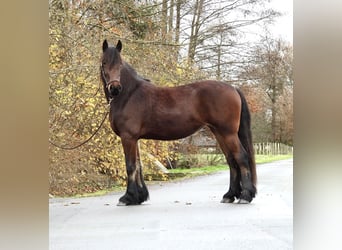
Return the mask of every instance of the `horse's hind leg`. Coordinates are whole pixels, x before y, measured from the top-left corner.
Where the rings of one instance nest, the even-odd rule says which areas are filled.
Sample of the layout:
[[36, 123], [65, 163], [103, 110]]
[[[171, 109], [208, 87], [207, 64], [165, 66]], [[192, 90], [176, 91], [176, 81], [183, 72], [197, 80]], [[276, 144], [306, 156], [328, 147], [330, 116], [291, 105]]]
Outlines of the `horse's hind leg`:
[[227, 162], [229, 166], [230, 172], [230, 184], [228, 192], [224, 195], [222, 200], [220, 201], [223, 203], [233, 203], [235, 199], [235, 198], [239, 199], [242, 190], [241, 189], [240, 180], [241, 182], [241, 175], [239, 167], [232, 155], [228, 154], [230, 155], [226, 156]]
[[[237, 134], [233, 134], [225, 137], [225, 144], [228, 149], [228, 153], [231, 154], [238, 166], [241, 178], [240, 179], [241, 187], [241, 191], [239, 203], [250, 203], [255, 196], [256, 192], [256, 188], [253, 184], [252, 178], [251, 167], [249, 166], [249, 162], [248, 155], [246, 151], [242, 145], [239, 138]], [[225, 195], [229, 195], [229, 192]]]
[[240, 199], [238, 203], [250, 203], [255, 196], [256, 190], [252, 182], [251, 172], [249, 166], [248, 155], [246, 151], [242, 145], [237, 134], [228, 134], [220, 133], [212, 128], [212, 130], [218, 141], [230, 167], [230, 186], [228, 191], [223, 197], [221, 202], [225, 203], [229, 203], [233, 202], [235, 198]]

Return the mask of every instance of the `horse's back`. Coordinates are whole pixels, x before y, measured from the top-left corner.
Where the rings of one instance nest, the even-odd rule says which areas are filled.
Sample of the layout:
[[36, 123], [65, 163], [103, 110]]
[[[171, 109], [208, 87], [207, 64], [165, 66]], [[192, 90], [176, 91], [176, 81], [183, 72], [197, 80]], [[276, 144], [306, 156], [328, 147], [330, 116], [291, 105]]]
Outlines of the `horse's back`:
[[[240, 117], [241, 103], [240, 97], [234, 87], [225, 83], [216, 81], [201, 81], [176, 87], [160, 87], [149, 85], [144, 86], [143, 95], [145, 97], [146, 109], [142, 118], [144, 126], [144, 137], [160, 139], [178, 139], [189, 135], [201, 127], [208, 126], [227, 129], [237, 131], [238, 123], [232, 123], [228, 121], [239, 121]], [[158, 136], [162, 127], [167, 133], [161, 136]]]
[[[194, 83], [194, 85], [198, 88], [196, 96], [197, 107], [196, 108], [199, 113], [202, 120], [212, 127], [220, 128], [228, 130], [237, 131], [239, 123], [241, 110], [241, 100], [239, 94], [233, 86], [223, 82], [215, 81], [203, 81]], [[233, 123], [230, 121], [238, 121]]]

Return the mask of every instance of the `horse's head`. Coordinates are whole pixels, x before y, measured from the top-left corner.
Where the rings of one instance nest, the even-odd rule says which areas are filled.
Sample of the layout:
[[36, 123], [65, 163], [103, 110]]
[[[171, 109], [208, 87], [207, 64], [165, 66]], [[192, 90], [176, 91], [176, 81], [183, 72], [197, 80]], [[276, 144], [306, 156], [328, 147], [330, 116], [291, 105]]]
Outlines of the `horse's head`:
[[122, 44], [120, 39], [115, 47], [109, 47], [107, 41], [108, 40], [104, 40], [102, 47], [103, 53], [101, 61], [101, 77], [105, 88], [108, 92], [111, 97], [114, 97], [120, 94], [122, 90], [122, 86], [120, 82], [120, 73], [123, 62], [122, 61], [120, 54], [122, 48]]

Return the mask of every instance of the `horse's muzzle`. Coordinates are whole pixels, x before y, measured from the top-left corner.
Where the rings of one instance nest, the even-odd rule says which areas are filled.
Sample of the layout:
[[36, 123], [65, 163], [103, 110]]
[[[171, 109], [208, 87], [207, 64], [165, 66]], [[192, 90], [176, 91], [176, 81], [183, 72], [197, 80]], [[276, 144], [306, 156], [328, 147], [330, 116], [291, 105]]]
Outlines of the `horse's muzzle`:
[[120, 83], [118, 82], [119, 83], [115, 85], [113, 84], [109, 84], [108, 87], [107, 87], [110, 94], [110, 95], [114, 97], [115, 96], [116, 96], [120, 94], [122, 90], [122, 87]]

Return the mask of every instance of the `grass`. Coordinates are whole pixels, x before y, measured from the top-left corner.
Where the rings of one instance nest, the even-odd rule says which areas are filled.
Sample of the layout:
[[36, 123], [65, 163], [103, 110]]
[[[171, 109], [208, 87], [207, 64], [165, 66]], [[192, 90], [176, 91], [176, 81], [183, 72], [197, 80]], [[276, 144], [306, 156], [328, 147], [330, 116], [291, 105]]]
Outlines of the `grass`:
[[217, 165], [213, 166], [208, 166], [196, 168], [185, 169], [181, 168], [173, 169], [169, 170], [170, 173], [175, 173], [175, 174], [179, 173], [190, 174], [197, 174], [195, 173], [208, 174], [214, 172], [216, 172], [226, 170], [228, 169], [227, 165]]
[[256, 164], [262, 164], [271, 162], [281, 160], [289, 159], [293, 158], [293, 155], [257, 155], [255, 156]]
[[[173, 169], [169, 170], [170, 174], [169, 173], [169, 177], [173, 179], [176, 178], [191, 177], [210, 174], [213, 173], [220, 171], [228, 170], [228, 166], [225, 164], [219, 164], [215, 165], [209, 166], [194, 168], [189, 168], [185, 169], [181, 168]], [[257, 155], [255, 156], [256, 164], [262, 164], [271, 162], [279, 160], [289, 159], [293, 157], [292, 155]]]
[[[186, 168], [188, 169], [183, 168], [171, 169], [170, 168], [168, 176], [171, 180], [178, 179], [176, 180], [190, 178], [198, 176], [206, 175], [222, 171], [228, 170], [228, 165], [220, 163], [215, 165], [193, 168]], [[289, 159], [293, 157], [292, 155], [256, 155], [256, 164], [262, 164], [267, 163], [279, 160]], [[114, 188], [100, 190], [96, 192], [80, 194], [66, 197], [70, 197], [77, 198], [84, 197], [100, 196], [112, 192], [119, 191], [123, 191], [125, 187], [118, 186], [112, 187]], [[153, 181], [145, 181], [148, 183], [153, 183]], [[199, 157], [203, 157], [203, 155]]]

